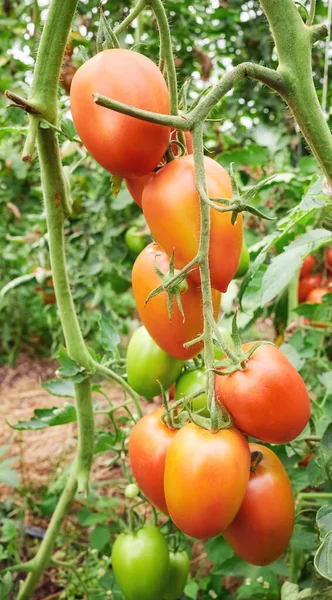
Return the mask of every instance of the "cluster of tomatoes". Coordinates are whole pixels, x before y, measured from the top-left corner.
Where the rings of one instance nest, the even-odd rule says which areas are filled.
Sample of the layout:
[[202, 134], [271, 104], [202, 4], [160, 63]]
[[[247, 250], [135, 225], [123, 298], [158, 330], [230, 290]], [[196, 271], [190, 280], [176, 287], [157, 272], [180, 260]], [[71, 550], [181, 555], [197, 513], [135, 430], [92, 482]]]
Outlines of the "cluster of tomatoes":
[[324, 265], [319, 265], [319, 273], [311, 273], [317, 265], [316, 258], [312, 255], [308, 255], [305, 259], [302, 265], [298, 289], [298, 299], [300, 303], [304, 302], [321, 304], [324, 295], [332, 292], [332, 248], [328, 248], [325, 254]]
[[[203, 332], [203, 312], [199, 270], [193, 259], [197, 256], [200, 234], [200, 205], [195, 183], [195, 173], [190, 134], [184, 135], [188, 154], [178, 155], [182, 144], [168, 127], [153, 124], [95, 105], [92, 95], [97, 92], [134, 107], [158, 113], [170, 114], [169, 94], [163, 77], [154, 63], [136, 52], [117, 49], [102, 51], [84, 64], [75, 74], [71, 89], [71, 105], [74, 122], [83, 142], [94, 158], [113, 174], [124, 178], [134, 199], [142, 208], [147, 223], [156, 242], [143, 249], [137, 258], [132, 273], [133, 290], [138, 311], [144, 326], [135, 333], [128, 349], [127, 365], [129, 384], [142, 395], [151, 398], [177, 381], [175, 394], [186, 406], [188, 387], [204, 384], [205, 370], [196, 371], [195, 379], [189, 370], [181, 374], [185, 361], [194, 357], [203, 349], [202, 340], [186, 346]], [[189, 536], [204, 539], [223, 534], [238, 555], [252, 564], [265, 565], [276, 559], [288, 545], [294, 523], [294, 505], [291, 486], [284, 467], [274, 452], [263, 445], [248, 442], [247, 435], [266, 443], [278, 444], [289, 442], [298, 436], [307, 424], [310, 414], [309, 396], [303, 380], [280, 350], [271, 344], [258, 345], [252, 342], [234, 350], [239, 368], [228, 371], [221, 365], [214, 381], [214, 396], [221, 411], [228, 411], [233, 425], [215, 431], [199, 426], [188, 419], [180, 425], [176, 418], [166, 419], [161, 408], [145, 416], [134, 426], [129, 441], [129, 454], [133, 473], [141, 490], [153, 506], [169, 516], [178, 528]], [[155, 531], [146, 526], [137, 533], [120, 535], [113, 548], [113, 569], [127, 600], [177, 598], [179, 594], [167, 595], [169, 564], [163, 559], [164, 570], [159, 572], [150, 558], [160, 541]], [[230, 214], [211, 210], [209, 262], [214, 313], [218, 315], [221, 296], [234, 276], [242, 274], [247, 252], [243, 242], [242, 215], [232, 224]], [[232, 198], [231, 178], [215, 160], [204, 157], [207, 190], [210, 198]], [[190, 261], [194, 262], [184, 281], [181, 277], [171, 296], [164, 290], [145, 302], [154, 290], [172, 279], [175, 270], [184, 268]], [[190, 410], [209, 416], [206, 394], [203, 388], [190, 405]], [[152, 577], [158, 572], [159, 587], [147, 596], [144, 591], [144, 578]], [[127, 587], [133, 562], [142, 572], [135, 576], [135, 597]], [[167, 163], [163, 157], [170, 147], [174, 159]], [[117, 561], [118, 547], [122, 560]]]

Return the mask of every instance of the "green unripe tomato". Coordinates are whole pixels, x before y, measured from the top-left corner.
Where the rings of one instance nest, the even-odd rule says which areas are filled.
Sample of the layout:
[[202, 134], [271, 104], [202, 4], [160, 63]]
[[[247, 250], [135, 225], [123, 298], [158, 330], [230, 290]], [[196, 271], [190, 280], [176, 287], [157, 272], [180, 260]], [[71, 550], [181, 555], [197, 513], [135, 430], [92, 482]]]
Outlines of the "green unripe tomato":
[[140, 490], [137, 484], [133, 483], [127, 485], [124, 492], [125, 497], [129, 499], [132, 499], [138, 496], [140, 492]]
[[182, 552], [170, 552], [170, 568], [168, 584], [166, 592], [164, 596], [164, 600], [178, 600], [182, 595], [188, 578], [190, 565], [190, 561], [187, 553], [184, 551]]
[[[187, 371], [180, 375], [175, 385], [175, 400], [180, 400], [185, 397], [198, 391], [206, 386], [206, 375], [203, 369], [194, 369], [196, 370]], [[204, 392], [192, 400], [192, 410], [196, 412], [200, 411], [199, 415], [206, 417], [210, 414], [207, 407], [207, 396], [206, 392]]]
[[[223, 327], [219, 327], [219, 331], [221, 332], [223, 339], [226, 343], [226, 344], [232, 348], [234, 347], [234, 344], [233, 339], [230, 333]], [[216, 346], [214, 344], [214, 356], [215, 360], [220, 360], [224, 355], [223, 351]]]
[[149, 242], [149, 238], [146, 234], [142, 234], [136, 226], [131, 226], [125, 233], [125, 240], [126, 244], [129, 249], [133, 254], [138, 255], [146, 246]]
[[161, 600], [163, 597], [167, 588], [170, 564], [169, 551], [166, 541], [157, 527], [148, 524], [143, 526], [140, 530], [134, 533], [123, 533], [119, 535], [114, 544], [112, 550], [112, 566], [115, 577], [120, 588], [126, 600]]
[[239, 264], [236, 273], [234, 277], [234, 279], [241, 278], [246, 274], [249, 269], [250, 263], [250, 255], [245, 241], [243, 238], [242, 249]]
[[150, 400], [161, 393], [160, 383], [165, 391], [176, 381], [184, 365], [184, 361], [172, 357], [162, 350], [154, 341], [150, 336], [146, 329], [142, 326], [133, 335], [129, 343], [127, 351], [127, 375], [129, 385], [139, 394]]

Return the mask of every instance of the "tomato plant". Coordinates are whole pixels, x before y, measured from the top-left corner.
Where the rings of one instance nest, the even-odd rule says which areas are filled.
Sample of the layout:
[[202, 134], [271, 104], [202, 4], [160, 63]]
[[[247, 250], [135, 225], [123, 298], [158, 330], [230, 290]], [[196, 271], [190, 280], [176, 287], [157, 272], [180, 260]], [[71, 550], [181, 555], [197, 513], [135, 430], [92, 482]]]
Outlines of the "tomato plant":
[[[174, 249], [176, 268], [182, 268], [197, 255], [199, 238], [200, 221], [199, 198], [195, 188], [194, 167], [193, 156], [187, 155], [172, 161], [150, 177], [143, 190], [142, 203], [143, 211], [153, 237], [170, 257]], [[242, 245], [242, 216], [239, 215], [234, 226], [231, 222], [230, 213], [221, 213], [210, 209], [211, 223], [209, 261], [212, 288], [225, 292], [229, 283], [236, 273], [240, 258]], [[209, 198], [231, 198], [232, 192], [230, 179], [228, 173], [215, 161], [205, 156], [204, 162]], [[200, 282], [198, 269], [194, 269], [190, 274], [190, 278], [196, 283]]]
[[189, 573], [190, 561], [187, 552], [183, 551], [178, 551], [174, 552], [170, 552], [170, 564], [169, 577], [165, 595], [164, 596], [164, 600], [178, 600], [182, 596], [188, 577]]
[[199, 414], [203, 416], [209, 416], [209, 412], [207, 406], [206, 381], [205, 368], [184, 371], [177, 380], [175, 386], [175, 400], [180, 400], [189, 395], [197, 392], [203, 390], [201, 394], [192, 399], [191, 404], [192, 410], [196, 412], [199, 411]]
[[245, 438], [240, 432], [233, 428], [222, 429], [215, 433], [199, 427], [191, 423], [183, 427], [174, 437], [168, 449], [166, 460], [164, 484], [166, 503], [170, 515], [176, 526], [188, 535], [201, 539], [213, 537], [222, 532], [234, 518], [243, 500], [249, 479], [250, 457], [249, 447]]
[[306, 275], [300, 279], [298, 289], [298, 298], [299, 302], [304, 302], [308, 296], [310, 292], [316, 288], [321, 287], [322, 281], [322, 274], [316, 274], [314, 275]]
[[[77, 130], [84, 144], [97, 162], [114, 175], [127, 178], [136, 177], [150, 173], [158, 164], [167, 148], [170, 132], [168, 128], [139, 120], [107, 109], [97, 105], [93, 100], [93, 93], [110, 96], [115, 100], [143, 109], [165, 114], [169, 113], [170, 105], [169, 95], [165, 81], [157, 66], [148, 58], [139, 53], [123, 49], [112, 49], [100, 52], [81, 66], [74, 76], [70, 93], [72, 115]], [[148, 88], [150, 93], [145, 93]]]
[[[173, 357], [184, 360], [188, 359], [196, 355], [202, 348], [202, 343], [198, 343], [187, 348], [182, 345], [196, 338], [201, 332], [203, 324], [202, 301], [201, 290], [197, 285], [188, 279], [188, 290], [181, 295], [181, 300], [185, 317], [184, 319], [174, 297], [172, 307], [172, 317], [170, 321], [167, 308], [167, 293], [163, 292], [154, 297], [146, 304], [146, 300], [150, 292], [161, 284], [161, 279], [155, 271], [155, 265], [165, 275], [169, 270], [169, 258], [157, 244], [150, 244], [139, 255], [133, 267], [132, 276], [133, 291], [138, 311], [144, 325], [151, 336], [162, 349]], [[213, 295], [215, 315], [219, 312], [220, 294], [214, 291]]]
[[129, 343], [127, 351], [127, 370], [128, 382], [136, 392], [148, 399], [150, 399], [160, 394], [161, 390], [160, 384], [165, 391], [175, 382], [181, 371], [183, 366], [183, 361], [172, 357], [162, 350], [151, 337], [144, 327], [140, 327], [133, 335]]
[[288, 545], [293, 531], [294, 521], [294, 502], [291, 484], [283, 465], [277, 456], [270, 449], [258, 444], [249, 444], [251, 453], [261, 453], [262, 458], [257, 467], [253, 467], [244, 499], [236, 516], [228, 528], [223, 534], [225, 538], [237, 554], [250, 564], [265, 566], [273, 562], [284, 552]]
[[314, 267], [316, 263], [316, 260], [314, 256], [310, 255], [306, 256], [303, 262], [300, 272], [300, 278], [302, 278], [310, 274]]
[[140, 420], [136, 424], [132, 430], [129, 441], [129, 454], [131, 466], [134, 475], [140, 488], [151, 503], [162, 512], [168, 514], [164, 491], [164, 477], [166, 454], [170, 444], [178, 430], [172, 429], [165, 425], [161, 419], [164, 408], [160, 408], [145, 416]]
[[332, 248], [328, 248], [326, 252], [325, 259], [326, 264], [328, 271], [332, 272]]
[[168, 581], [169, 571], [169, 553], [167, 544], [165, 539], [160, 532], [158, 528], [152, 525], [145, 525], [136, 532], [130, 533], [123, 533], [119, 535], [114, 544], [112, 550], [112, 567], [117, 581], [126, 599], [127, 600], [161, 600], [166, 589]]
[[[215, 375], [215, 389], [216, 397], [230, 412], [234, 425], [243, 432], [260, 440], [276, 444], [290, 442], [300, 434], [308, 422], [310, 415], [310, 400], [304, 381], [283, 353], [275, 346], [271, 344], [261, 344], [254, 352], [242, 369], [228, 375]], [[244, 350], [248, 350], [254, 343], [242, 345]]]

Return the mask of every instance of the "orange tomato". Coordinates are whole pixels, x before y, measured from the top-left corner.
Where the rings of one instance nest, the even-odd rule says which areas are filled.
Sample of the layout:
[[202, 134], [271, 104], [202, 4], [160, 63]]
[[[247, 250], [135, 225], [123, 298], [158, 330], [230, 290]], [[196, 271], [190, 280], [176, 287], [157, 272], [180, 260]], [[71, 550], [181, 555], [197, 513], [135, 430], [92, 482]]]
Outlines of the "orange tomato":
[[314, 289], [321, 286], [322, 282], [322, 274], [316, 274], [314, 275], [309, 275], [305, 276], [299, 281], [298, 290], [298, 300], [300, 303], [305, 301], [309, 293]]
[[306, 256], [302, 264], [302, 266], [300, 272], [300, 279], [310, 273], [314, 267], [316, 263], [316, 260], [314, 256], [310, 255]]
[[260, 451], [263, 455], [263, 459], [254, 472], [250, 472], [250, 479], [245, 496], [237, 515], [223, 535], [237, 555], [250, 564], [264, 566], [273, 562], [284, 552], [288, 545], [291, 537], [294, 525], [294, 502], [291, 484], [287, 474], [280, 460], [269, 448], [256, 444], [249, 444], [251, 452]]
[[[146, 299], [150, 292], [162, 283], [154, 268], [155, 263], [161, 272], [165, 274], [169, 271], [169, 258], [157, 244], [149, 244], [140, 254], [135, 261], [132, 272], [132, 281], [134, 297], [140, 317], [149, 334], [162, 349], [173, 357], [185, 360], [192, 358], [203, 349], [203, 341], [184, 349], [183, 344], [194, 339], [203, 332], [203, 320], [202, 297], [200, 287], [188, 279], [188, 290], [180, 295], [185, 316], [184, 320], [181, 314], [175, 298], [173, 296], [173, 303], [172, 320], [169, 319], [167, 307], [168, 298], [165, 291], [154, 297], [145, 305]], [[212, 291], [215, 317], [218, 315], [220, 303], [220, 293]]]
[[312, 290], [311, 290], [306, 299], [307, 304], [308, 303], [313, 303], [322, 304], [323, 302], [323, 296], [332, 292], [328, 289], [326, 288], [317, 288]]
[[[143, 190], [142, 203], [143, 211], [154, 238], [162, 247], [169, 256], [175, 251], [175, 266], [180, 269], [196, 256], [198, 250], [200, 227], [200, 204], [195, 185], [194, 162], [192, 154], [172, 161], [151, 176]], [[210, 247], [209, 258], [212, 288], [222, 292], [226, 290], [237, 270], [242, 248], [242, 215], [238, 216], [235, 226], [231, 222], [231, 213], [221, 213], [210, 209], [211, 219]], [[223, 197], [231, 198], [232, 193], [230, 177], [220, 164], [206, 156], [204, 160], [208, 192], [211, 198]], [[188, 275], [196, 284], [200, 282], [199, 272], [197, 268]]]
[[164, 477], [166, 454], [170, 444], [178, 430], [167, 427], [160, 418], [164, 410], [160, 408], [146, 415], [135, 424], [130, 435], [129, 442], [129, 455], [131, 467], [136, 480], [143, 493], [154, 506], [163, 513], [168, 514], [164, 492]]
[[98, 163], [115, 175], [126, 178], [137, 177], [151, 172], [161, 160], [169, 144], [170, 128], [146, 122], [97, 105], [93, 99], [93, 94], [98, 93], [134, 107], [163, 114], [170, 114], [170, 100], [166, 83], [158, 67], [148, 58], [139, 53], [123, 49], [112, 49], [100, 52], [80, 67], [73, 78], [70, 93], [71, 107], [74, 123], [83, 143]]
[[191, 423], [182, 428], [173, 439], [169, 447], [166, 458], [164, 485], [166, 502], [169, 513], [176, 526], [188, 535], [201, 539], [213, 537], [219, 534], [231, 523], [239, 509], [245, 495], [249, 479], [250, 461], [249, 447], [246, 439], [240, 432], [233, 428], [223, 429], [214, 434]]
[[[308, 422], [310, 415], [310, 400], [304, 381], [280, 349], [271, 344], [263, 344], [258, 347], [248, 361], [246, 367], [229, 375], [215, 375], [215, 388], [216, 400], [224, 405], [231, 415], [234, 425], [246, 434], [262, 441], [277, 444], [290, 442], [300, 434]], [[244, 351], [248, 350], [255, 342], [242, 345]]]

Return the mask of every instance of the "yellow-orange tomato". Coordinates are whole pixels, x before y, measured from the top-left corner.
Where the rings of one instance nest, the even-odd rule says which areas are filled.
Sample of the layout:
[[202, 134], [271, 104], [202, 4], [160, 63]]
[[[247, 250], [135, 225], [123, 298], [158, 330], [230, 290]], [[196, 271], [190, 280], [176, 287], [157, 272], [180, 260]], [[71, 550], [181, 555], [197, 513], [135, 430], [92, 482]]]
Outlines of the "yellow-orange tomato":
[[329, 289], [325, 288], [317, 288], [312, 290], [311, 290], [309, 294], [307, 295], [306, 300], [307, 303], [311, 303], [322, 304], [323, 302], [323, 296], [332, 292]]
[[[135, 261], [132, 272], [132, 281], [134, 297], [141, 320], [150, 335], [160, 347], [171, 356], [185, 360], [192, 358], [202, 350], [203, 343], [199, 342], [187, 348], [182, 347], [184, 343], [191, 341], [200, 335], [203, 330], [202, 296], [200, 287], [188, 279], [188, 290], [181, 294], [181, 298], [185, 319], [181, 314], [175, 298], [173, 296], [173, 307], [171, 320], [169, 319], [167, 307], [168, 300], [167, 293], [163, 292], [154, 297], [146, 304], [146, 299], [151, 291], [161, 285], [161, 280], [154, 268], [155, 264], [160, 271], [165, 274], [169, 271], [169, 258], [157, 244], [149, 244], [140, 254]], [[215, 318], [218, 314], [220, 303], [220, 293], [213, 290], [212, 294]]]
[[[180, 269], [196, 256], [198, 250], [200, 227], [200, 204], [195, 185], [194, 161], [192, 155], [187, 155], [172, 161], [151, 176], [144, 188], [142, 198], [142, 206], [144, 214], [153, 236], [169, 256], [175, 251], [175, 266]], [[210, 208], [211, 220], [211, 226], [209, 260], [212, 288], [224, 292], [237, 271], [242, 247], [242, 215], [239, 215], [235, 224], [231, 224], [231, 213], [221, 213]], [[232, 193], [230, 177], [220, 164], [205, 156], [204, 161], [208, 193], [210, 198], [231, 198]], [[197, 267], [188, 276], [197, 283], [201, 282], [199, 272]]]
[[170, 516], [178, 528], [188, 535], [201, 539], [213, 537], [221, 533], [231, 523], [239, 509], [244, 498], [248, 484], [250, 467], [250, 455], [249, 448], [246, 438], [235, 428], [222, 429], [215, 434], [192, 423], [183, 427], [172, 440], [166, 456], [164, 487], [167, 507]]
[[[279, 348], [271, 344], [262, 344], [254, 352], [248, 361], [245, 368], [228, 375], [215, 375], [215, 388], [216, 400], [223, 404], [231, 415], [234, 425], [246, 434], [263, 441], [276, 444], [290, 442], [300, 434], [308, 422], [310, 415], [310, 401], [307, 389], [302, 378]], [[243, 351], [248, 350], [255, 342], [243, 344]]]
[[235, 553], [248, 563], [261, 566], [267, 565], [276, 560], [286, 550], [292, 534], [294, 523], [294, 502], [291, 484], [287, 474], [280, 460], [270, 449], [258, 444], [249, 444], [251, 452], [259, 451], [264, 455], [255, 472], [251, 472], [248, 487], [242, 505], [235, 518], [223, 535], [233, 549]]
[[163, 157], [169, 142], [170, 128], [146, 122], [97, 105], [93, 99], [93, 94], [98, 93], [134, 107], [163, 114], [169, 114], [170, 108], [169, 93], [164, 79], [158, 67], [148, 58], [136, 52], [123, 49], [112, 49], [100, 52], [80, 67], [74, 76], [70, 90], [71, 108], [74, 123], [83, 143], [98, 163], [115, 175], [127, 178], [141, 176], [153, 171]]
[[132, 430], [129, 440], [129, 455], [132, 471], [140, 488], [149, 501], [159, 510], [168, 515], [164, 492], [164, 477], [166, 454], [171, 442], [178, 430], [167, 427], [160, 418], [164, 410], [160, 408], [145, 416], [137, 422]]

